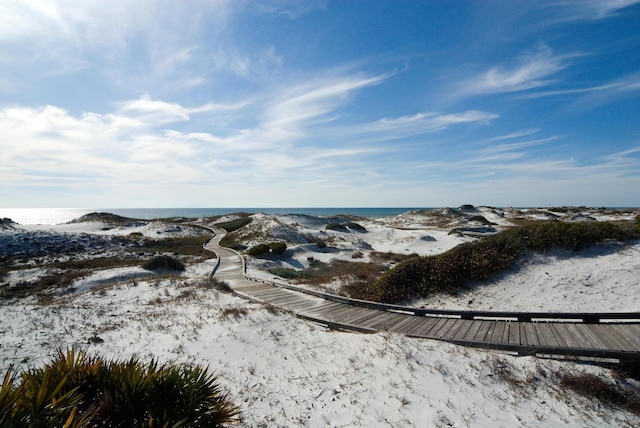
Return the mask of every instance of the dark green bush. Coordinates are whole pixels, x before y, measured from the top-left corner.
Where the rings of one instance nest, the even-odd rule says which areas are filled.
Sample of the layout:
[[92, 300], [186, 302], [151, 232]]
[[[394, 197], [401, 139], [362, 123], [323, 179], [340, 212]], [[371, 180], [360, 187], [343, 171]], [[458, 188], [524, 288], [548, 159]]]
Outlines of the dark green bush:
[[219, 427], [238, 420], [239, 409], [230, 402], [217, 383], [217, 377], [201, 367], [160, 365], [154, 360], [147, 364], [134, 357], [125, 361], [108, 361], [98, 357], [90, 357], [86, 353], [69, 350], [65, 352], [59, 352], [57, 357], [43, 368], [22, 372], [21, 383], [11, 371], [6, 374], [0, 393], [0, 426], [4, 428], [23, 427], [158, 427]]
[[479, 215], [476, 215], [469, 218], [469, 221], [474, 221], [479, 222], [486, 225], [494, 225], [496, 224], [488, 220], [483, 216]]
[[163, 269], [167, 269], [177, 271], [184, 271], [186, 267], [181, 261], [177, 259], [167, 255], [161, 255], [153, 258], [143, 263], [142, 267], [147, 270]]
[[354, 222], [348, 222], [346, 223], [330, 223], [325, 226], [325, 229], [337, 231], [342, 232], [348, 232], [352, 230], [363, 233], [367, 231], [366, 228], [359, 224]]
[[269, 253], [270, 249], [268, 244], [259, 244], [254, 246], [250, 248], [246, 251], [246, 254], [254, 257], [258, 257], [263, 255]]
[[275, 255], [283, 255], [286, 251], [287, 247], [286, 243], [282, 242], [273, 242], [266, 244], [259, 244], [252, 247], [246, 251], [246, 254], [254, 257], [258, 257], [266, 254], [271, 253]]
[[298, 270], [291, 268], [277, 267], [269, 269], [269, 272], [274, 275], [278, 276], [282, 278], [291, 279], [299, 279], [307, 277], [307, 273], [303, 270]]
[[275, 242], [268, 244], [271, 252], [272, 253], [276, 255], [281, 255], [285, 253], [287, 248], [287, 246], [285, 242]]
[[342, 232], [348, 232], [348, 231], [347, 227], [343, 224], [339, 223], [330, 223], [325, 226], [325, 229], [330, 230]]
[[351, 230], [364, 233], [367, 232], [367, 229], [363, 226], [357, 223], [353, 222], [349, 222], [344, 225], [347, 227]]
[[435, 256], [414, 258], [399, 264], [384, 274], [363, 293], [375, 297], [376, 301], [395, 303], [418, 296], [427, 296], [434, 292], [453, 292], [470, 281], [486, 281], [490, 276], [510, 268], [517, 257], [525, 250], [542, 251], [557, 247], [578, 251], [589, 246], [609, 240], [623, 241], [639, 237], [639, 232], [627, 226], [606, 222], [570, 223], [551, 221], [535, 223], [524, 226], [508, 229], [498, 234], [485, 237], [475, 242], [462, 244], [442, 254]]
[[224, 222], [215, 223], [215, 225], [223, 229], [229, 233], [237, 230], [247, 225], [252, 222], [252, 217], [246, 215], [236, 219]]

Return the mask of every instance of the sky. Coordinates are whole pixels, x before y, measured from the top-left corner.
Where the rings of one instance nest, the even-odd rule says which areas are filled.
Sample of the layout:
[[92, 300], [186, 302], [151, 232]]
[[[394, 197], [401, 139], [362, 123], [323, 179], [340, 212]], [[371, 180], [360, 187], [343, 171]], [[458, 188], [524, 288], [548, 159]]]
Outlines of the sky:
[[109, 0], [0, 0], [0, 207], [150, 208], [155, 207], [439, 207], [465, 204], [522, 207], [571, 205], [640, 207], [640, 0], [460, 1], [346, 0]]

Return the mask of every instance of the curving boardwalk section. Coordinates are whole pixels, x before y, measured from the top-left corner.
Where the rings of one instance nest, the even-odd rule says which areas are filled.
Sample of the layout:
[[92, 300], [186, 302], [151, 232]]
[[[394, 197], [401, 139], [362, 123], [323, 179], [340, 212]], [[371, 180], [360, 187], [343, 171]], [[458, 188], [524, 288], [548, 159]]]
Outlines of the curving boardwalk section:
[[218, 255], [218, 265], [212, 275], [228, 283], [235, 293], [250, 300], [261, 302], [288, 310], [301, 318], [314, 321], [334, 328], [369, 333], [384, 331], [397, 332], [411, 337], [435, 339], [463, 345], [514, 352], [520, 355], [536, 355], [557, 358], [571, 357], [599, 362], [632, 365], [640, 364], [640, 313], [610, 313], [588, 314], [560, 313], [528, 313], [428, 310], [418, 309], [360, 301], [286, 285], [261, 282], [246, 277], [243, 259], [236, 251], [218, 245], [226, 231], [199, 224], [216, 234], [204, 247]]

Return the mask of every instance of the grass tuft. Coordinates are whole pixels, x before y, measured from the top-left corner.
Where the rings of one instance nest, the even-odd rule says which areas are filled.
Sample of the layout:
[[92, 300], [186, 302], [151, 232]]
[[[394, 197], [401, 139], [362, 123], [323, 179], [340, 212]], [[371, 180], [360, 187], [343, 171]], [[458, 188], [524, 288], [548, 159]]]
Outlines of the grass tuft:
[[640, 392], [635, 388], [608, 381], [603, 377], [595, 374], [584, 372], [575, 373], [565, 372], [558, 372], [557, 374], [560, 380], [560, 385], [588, 398], [595, 398], [603, 404], [616, 406], [627, 411], [640, 415]]

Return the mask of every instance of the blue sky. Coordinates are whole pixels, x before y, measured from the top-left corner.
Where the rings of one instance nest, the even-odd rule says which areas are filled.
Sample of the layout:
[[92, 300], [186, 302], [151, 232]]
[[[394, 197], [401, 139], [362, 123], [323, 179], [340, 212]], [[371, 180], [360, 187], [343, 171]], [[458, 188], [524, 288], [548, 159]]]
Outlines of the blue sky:
[[464, 204], [511, 206], [586, 205], [595, 206], [640, 206], [640, 0], [471, 1], [330, 0], [216, 0], [210, 1], [100, 0], [5, 0], [0, 3], [0, 207], [438, 207]]

